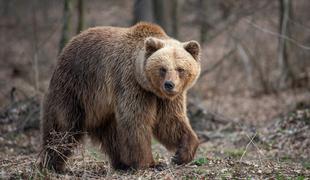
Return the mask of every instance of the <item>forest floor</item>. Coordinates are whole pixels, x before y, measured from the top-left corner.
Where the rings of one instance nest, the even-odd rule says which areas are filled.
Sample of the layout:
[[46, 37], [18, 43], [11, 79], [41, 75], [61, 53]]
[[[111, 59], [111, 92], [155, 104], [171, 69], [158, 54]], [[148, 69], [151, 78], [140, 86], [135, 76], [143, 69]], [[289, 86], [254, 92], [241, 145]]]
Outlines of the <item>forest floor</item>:
[[[221, 66], [200, 80], [194, 95], [203, 94], [203, 99], [208, 99], [198, 104], [209, 111], [221, 115], [224, 122], [215, 121], [205, 118], [205, 114], [199, 114], [195, 119], [195, 129], [203, 141], [199, 147], [194, 161], [186, 165], [177, 166], [170, 163], [170, 159], [173, 154], [168, 152], [154, 140], [152, 145], [155, 160], [167, 163], [167, 168], [161, 171], [155, 169], [121, 172], [112, 170], [106, 157], [99, 151], [97, 146], [90, 143], [89, 139], [85, 139], [85, 143], [77, 148], [73, 157], [68, 161], [66, 170], [62, 175], [49, 171], [40, 171], [36, 166], [40, 149], [40, 136], [38, 120], [39, 116], [39, 101], [27, 97], [37, 93], [34, 87], [33, 58], [33, 52], [38, 52], [39, 70], [40, 77], [39, 90], [45, 93], [52, 71], [55, 66], [62, 26], [62, 1], [42, 1], [46, 8], [37, 8], [37, 19], [32, 12], [34, 7], [32, 1], [18, 1], [22, 4], [12, 3], [13, 10], [9, 17], [1, 16], [1, 32], [0, 41], [2, 45], [0, 51], [0, 179], [140, 179], [291, 179], [310, 179], [310, 91], [294, 92], [287, 92], [251, 97], [251, 95], [237, 95], [233, 94], [243, 90], [246, 80], [241, 62], [234, 58], [225, 58]], [[245, 43], [257, 48], [257, 44], [263, 44], [253, 62], [262, 62], [262, 68], [267, 67], [266, 74], [262, 78], [268, 80], [274, 66], [276, 55], [277, 36], [273, 37], [258, 33], [252, 34], [253, 29], [242, 22], [212, 40], [203, 51], [202, 67], [206, 68], [213, 64], [217, 64], [221, 57], [229, 50], [231, 38], [241, 36]], [[132, 20], [132, 1], [110, 0], [108, 1], [91, 1], [86, 4], [86, 27], [100, 25], [128, 26]], [[180, 40], [199, 39], [199, 25], [196, 21], [196, 6], [192, 3], [186, 5], [180, 28]], [[274, 13], [269, 10], [259, 16], [269, 15], [267, 20], [258, 16], [257, 21], [270, 21], [273, 25], [277, 18], [272, 18]], [[38, 34], [34, 35], [34, 24], [36, 24]], [[40, 49], [32, 49], [38, 45]], [[276, 26], [273, 31], [278, 31]]]
[[[161, 171], [154, 169], [131, 171], [124, 172], [111, 170], [106, 157], [99, 151], [97, 146], [91, 144], [86, 137], [85, 143], [77, 148], [75, 154], [67, 163], [67, 168], [64, 173], [58, 174], [51, 171], [41, 171], [36, 167], [39, 151], [39, 140], [40, 134], [37, 126], [24, 126], [20, 129], [22, 122], [17, 120], [27, 111], [28, 106], [38, 106], [37, 103], [22, 104], [21, 106], [9, 106], [0, 113], [0, 179], [98, 179], [203, 179], [300, 179], [310, 179], [310, 104], [306, 102], [295, 103], [294, 107], [273, 117], [268, 117], [262, 116], [267, 113], [259, 110], [267, 105], [259, 101], [265, 101], [264, 98], [249, 98], [240, 103], [240, 98], [231, 98], [236, 104], [249, 103], [246, 107], [250, 107], [254, 108], [253, 113], [257, 111], [256, 117], [266, 118], [262, 123], [258, 123], [248, 122], [243, 119], [254, 115], [248, 111], [242, 111], [239, 105], [231, 106], [236, 110], [229, 116], [238, 115], [239, 110], [240, 119], [232, 119], [229, 123], [213, 126], [217, 128], [208, 128], [204, 131], [197, 131], [203, 142], [199, 147], [195, 158], [192, 162], [186, 165], [177, 166], [170, 163], [170, 158], [172, 154], [154, 140], [152, 145], [155, 160], [167, 163], [167, 167]], [[254, 101], [258, 107], [253, 107]], [[211, 124], [216, 122], [205, 122]], [[274, 107], [269, 109], [277, 109]]]

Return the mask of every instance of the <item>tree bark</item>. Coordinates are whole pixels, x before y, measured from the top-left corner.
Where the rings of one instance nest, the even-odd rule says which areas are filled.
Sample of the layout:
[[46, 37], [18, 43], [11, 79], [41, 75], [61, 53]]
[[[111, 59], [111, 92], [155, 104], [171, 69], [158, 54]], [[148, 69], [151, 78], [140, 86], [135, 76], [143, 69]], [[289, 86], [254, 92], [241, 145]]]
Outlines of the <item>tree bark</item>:
[[208, 33], [207, 32], [208, 25], [207, 22], [207, 7], [208, 9], [207, 4], [207, 0], [199, 0], [199, 9], [200, 7], [199, 13], [200, 11], [199, 15], [199, 19], [198, 19], [200, 23], [200, 41], [202, 45], [206, 42]]
[[133, 24], [134, 24], [141, 21], [152, 22], [154, 22], [153, 11], [153, 5], [152, 0], [135, 0], [134, 5], [134, 13], [133, 11], [134, 17]]
[[33, 65], [34, 78], [34, 82], [35, 92], [36, 96], [38, 94], [39, 86], [39, 75], [38, 58], [38, 48], [39, 50], [38, 43], [38, 31], [37, 27], [36, 10], [35, 5], [33, 5], [32, 8], [32, 16], [33, 36], [33, 62], [32, 67]]
[[251, 60], [248, 55], [244, 47], [239, 43], [238, 45], [237, 43], [237, 49], [240, 57], [243, 63], [245, 69], [247, 81], [248, 86], [252, 93], [253, 92], [255, 91], [254, 77], [253, 66]]
[[77, 32], [76, 32], [77, 34], [81, 32], [84, 28], [85, 25], [83, 24], [85, 23], [84, 18], [84, 0], [78, 0], [77, 8], [78, 12], [78, 21]]
[[279, 30], [279, 34], [281, 35], [279, 39], [278, 50], [278, 63], [280, 74], [279, 81], [278, 83], [280, 88], [284, 88], [287, 86], [287, 82], [288, 80], [293, 78], [293, 74], [291, 68], [289, 67], [288, 56], [288, 42], [286, 38], [284, 38], [289, 36], [289, 26], [288, 22], [291, 15], [291, 0], [279, 0], [280, 7]]
[[9, 0], [3, 0], [1, 4], [3, 10], [2, 15], [5, 17], [9, 15], [10, 7], [10, 5], [11, 1]]
[[171, 32], [171, 26], [169, 26], [169, 12], [168, 14], [169, 6], [169, 2], [171, 1], [159, 0], [153, 0], [153, 4], [154, 16], [155, 22], [161, 26], [170, 36]]
[[173, 37], [178, 39], [179, 37], [179, 31], [180, 23], [179, 19], [180, 13], [180, 9], [182, 5], [182, 4], [181, 0], [174, 0], [170, 1], [172, 2], [171, 10], [172, 24], [172, 35]]
[[71, 24], [72, 8], [72, 0], [64, 0], [63, 18], [63, 23], [62, 34], [59, 47], [59, 54], [63, 48], [68, 41], [69, 40], [69, 36], [71, 28]]

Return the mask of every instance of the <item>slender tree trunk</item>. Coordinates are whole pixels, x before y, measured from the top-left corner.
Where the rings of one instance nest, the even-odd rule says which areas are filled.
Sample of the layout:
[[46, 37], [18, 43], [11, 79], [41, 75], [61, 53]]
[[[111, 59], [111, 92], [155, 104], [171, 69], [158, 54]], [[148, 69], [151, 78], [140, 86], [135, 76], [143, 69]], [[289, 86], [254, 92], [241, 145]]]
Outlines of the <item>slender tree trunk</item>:
[[180, 23], [179, 19], [180, 13], [180, 9], [182, 5], [182, 4], [181, 0], [172, 0], [171, 12], [172, 22], [172, 36], [175, 38], [179, 38], [179, 31]]
[[39, 75], [38, 58], [38, 48], [39, 50], [38, 43], [38, 33], [37, 26], [36, 13], [36, 9], [34, 4], [32, 7], [32, 17], [33, 35], [33, 60], [32, 64], [33, 70], [33, 74], [34, 82], [35, 92], [36, 96], [38, 94], [39, 86]]
[[165, 31], [169, 34], [171, 34], [171, 27], [169, 25], [169, 13], [168, 15], [169, 3], [171, 1], [163, 0], [153, 0], [154, 16], [155, 22], [158, 24], [162, 27], [163, 27]]
[[237, 44], [237, 49], [244, 66], [246, 74], [247, 82], [248, 86], [251, 91], [251, 92], [255, 92], [255, 88], [254, 79], [253, 75], [254, 75], [253, 69], [253, 65], [250, 58], [245, 49], [241, 44]]
[[3, 9], [2, 15], [4, 16], [8, 16], [9, 15], [10, 7], [11, 0], [3, 0], [1, 4], [3, 5], [2, 9]]
[[134, 17], [133, 24], [134, 24], [141, 21], [152, 22], [154, 22], [153, 11], [153, 5], [152, 0], [135, 0], [134, 5]]
[[207, 32], [208, 25], [207, 22], [207, 8], [208, 8], [207, 4], [208, 0], [199, 0], [199, 15], [198, 19], [200, 23], [200, 41], [202, 45], [206, 42], [208, 33]]
[[77, 32], [76, 32], [77, 34], [81, 32], [84, 28], [84, 22], [85, 24], [84, 17], [84, 0], [78, 0], [77, 8], [78, 12], [78, 21]]
[[71, 29], [71, 25], [72, 7], [72, 0], [64, 0], [64, 4], [63, 19], [63, 24], [61, 40], [60, 39], [59, 54], [63, 48], [68, 41], [69, 40], [69, 36]]
[[293, 79], [293, 74], [291, 68], [289, 67], [288, 56], [288, 42], [286, 38], [284, 38], [289, 36], [289, 23], [288, 25], [289, 18], [291, 14], [291, 0], [279, 0], [280, 5], [279, 32], [281, 36], [279, 39], [278, 52], [278, 64], [280, 72], [279, 82], [278, 83], [280, 88], [283, 88], [287, 86], [287, 82], [289, 79]]

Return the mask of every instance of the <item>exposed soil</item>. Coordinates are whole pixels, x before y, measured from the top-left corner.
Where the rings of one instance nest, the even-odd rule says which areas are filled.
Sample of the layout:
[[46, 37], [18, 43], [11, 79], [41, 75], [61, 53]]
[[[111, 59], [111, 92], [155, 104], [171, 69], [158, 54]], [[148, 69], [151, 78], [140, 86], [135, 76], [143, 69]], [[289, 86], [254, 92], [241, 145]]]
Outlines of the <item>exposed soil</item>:
[[[85, 143], [77, 148], [75, 154], [68, 162], [66, 171], [62, 174], [58, 174], [51, 171], [45, 170], [41, 171], [36, 167], [39, 150], [40, 133], [36, 126], [32, 126], [25, 128], [17, 128], [23, 119], [17, 117], [25, 117], [24, 114], [30, 114], [24, 110], [30, 108], [27, 106], [36, 107], [37, 103], [29, 103], [25, 105], [25, 101], [22, 101], [22, 106], [7, 106], [11, 108], [1, 113], [0, 125], [0, 177], [4, 179], [24, 179], [33, 178], [66, 179], [79, 178], [83, 179], [88, 178], [100, 179], [104, 178], [111, 179], [135, 179], [139, 178], [148, 179], [198, 179], [202, 178], [209, 179], [246, 179], [250, 178], [259, 179], [286, 179], [290, 177], [297, 179], [310, 179], [310, 153], [309, 149], [310, 145], [310, 109], [309, 104], [304, 103], [298, 103], [287, 113], [279, 115], [266, 121], [264, 126], [251, 123], [246, 123], [242, 120], [235, 119], [227, 123], [223, 122], [218, 124], [216, 121], [205, 122], [210, 124], [204, 131], [200, 129], [197, 131], [203, 141], [198, 150], [194, 161], [187, 165], [177, 166], [170, 163], [170, 158], [172, 154], [154, 140], [153, 145], [154, 160], [166, 163], [167, 167], [163, 170], [152, 169], [122, 172], [112, 170], [106, 157], [98, 150], [97, 146], [90, 143], [89, 139], [85, 138]], [[239, 109], [240, 113], [240, 117], [248, 117]]]
[[[153, 169], [123, 172], [114, 171], [110, 167], [106, 157], [98, 150], [97, 145], [92, 145], [86, 137], [84, 144], [78, 147], [75, 154], [68, 162], [66, 171], [61, 175], [47, 170], [41, 171], [35, 166], [40, 152], [39, 111], [39, 98], [32, 98], [36, 93], [40, 96], [45, 93], [56, 62], [61, 34], [62, 24], [62, 1], [38, 1], [34, 7], [34, 2], [30, 1], [18, 1], [19, 6], [15, 6], [15, 1], [11, 1], [12, 11], [6, 16], [0, 16], [0, 41], [3, 46], [0, 49], [0, 179], [154, 179], [290, 179], [310, 179], [310, 131], [309, 116], [310, 92], [306, 90], [283, 91], [275, 94], [266, 94], [258, 87], [258, 93], [254, 95], [248, 92], [247, 78], [241, 61], [236, 52], [231, 58], [227, 58], [220, 65], [198, 81], [192, 91], [193, 103], [204, 109], [193, 110], [194, 114], [190, 114], [193, 124], [202, 142], [192, 163], [177, 167], [169, 162], [172, 155], [154, 140], [153, 145], [154, 159], [168, 164], [167, 168], [161, 171]], [[263, 78], [272, 78], [277, 72], [276, 60], [278, 37], [257, 30], [242, 20], [220, 34], [203, 47], [202, 54], [202, 70], [208, 69], [217, 63], [232, 47], [231, 39], [240, 37], [250, 50], [259, 49], [253, 56], [253, 61], [261, 65]], [[129, 26], [132, 21], [132, 9], [133, 1], [113, 0], [93, 0], [85, 3], [86, 9], [85, 15], [86, 27], [107, 25], [118, 26]], [[181, 20], [180, 35], [179, 39], [183, 41], [194, 39], [199, 40], [199, 26], [197, 22], [197, 8], [191, 0], [183, 8], [184, 14]], [[276, 32], [279, 27], [273, 24], [278, 20], [278, 11], [271, 8], [251, 14], [247, 19], [254, 19], [268, 29]], [[33, 61], [35, 44], [39, 45], [38, 54], [39, 88], [35, 89]], [[301, 4], [296, 13], [307, 13], [308, 7]], [[295, 16], [307, 26], [308, 21], [307, 16]], [[309, 69], [306, 62], [309, 51], [303, 51], [305, 58], [297, 59], [305, 61], [305, 69]], [[273, 6], [276, 2], [267, 2]], [[257, 86], [258, 79], [254, 77]], [[37, 25], [36, 30], [33, 23]]]

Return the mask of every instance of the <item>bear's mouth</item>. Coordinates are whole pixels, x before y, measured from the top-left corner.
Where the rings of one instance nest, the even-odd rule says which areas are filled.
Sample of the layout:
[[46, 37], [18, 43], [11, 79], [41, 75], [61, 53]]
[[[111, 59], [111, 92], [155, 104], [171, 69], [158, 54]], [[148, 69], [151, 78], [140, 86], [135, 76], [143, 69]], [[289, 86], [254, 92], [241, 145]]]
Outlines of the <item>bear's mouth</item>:
[[165, 98], [170, 100], [174, 100], [178, 95], [178, 93], [176, 92], [172, 93], [165, 93]]
[[163, 94], [169, 98], [171, 98], [175, 97], [178, 93], [178, 92], [179, 91], [173, 90], [168, 91], [163, 88], [162, 90], [161, 90]]
[[167, 94], [169, 96], [173, 96], [177, 95], [178, 92], [176, 91], [171, 91], [167, 92], [169, 91], [164, 91], [166, 95]]

